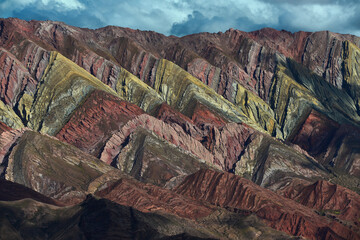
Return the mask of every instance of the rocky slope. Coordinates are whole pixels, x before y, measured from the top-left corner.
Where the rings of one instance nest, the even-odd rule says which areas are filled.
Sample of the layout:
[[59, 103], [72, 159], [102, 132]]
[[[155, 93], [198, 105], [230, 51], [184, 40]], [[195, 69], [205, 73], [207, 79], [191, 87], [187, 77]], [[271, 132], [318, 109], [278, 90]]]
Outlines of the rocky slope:
[[[214, 227], [209, 224], [207, 228], [205, 225], [197, 224], [189, 220], [183, 219], [177, 217], [159, 213], [145, 213], [129, 207], [120, 205], [105, 199], [100, 199], [88, 196], [86, 200], [79, 204], [67, 208], [56, 207], [28, 199], [12, 202], [0, 202], [2, 212], [0, 213], [1, 229], [1, 235], [13, 239], [40, 239], [44, 238], [51, 239], [165, 239], [218, 239], [218, 235], [212, 232]], [[285, 234], [272, 230], [260, 223], [256, 218], [246, 217], [240, 218], [232, 215], [226, 220], [236, 222], [241, 222], [243, 225], [231, 234], [239, 239], [245, 239], [256, 237], [259, 239], [292, 239]], [[267, 233], [259, 237], [260, 230]], [[219, 214], [218, 217], [224, 217]]]
[[359, 212], [355, 209], [359, 209], [360, 202], [357, 194], [341, 186], [325, 181], [321, 180], [309, 185], [299, 182], [294, 182], [285, 188], [281, 193], [285, 197], [295, 200], [301, 204], [311, 208], [316, 209], [323, 215], [330, 215], [331, 218], [337, 219], [352, 228], [356, 229], [358, 224]]
[[271, 191], [263, 189], [251, 182], [229, 173], [221, 173], [208, 170], [202, 170], [187, 177], [174, 191], [194, 199], [202, 200], [218, 206], [242, 210], [248, 211], [265, 220], [268, 225], [274, 228], [288, 233], [294, 235], [303, 236], [310, 239], [323, 238], [342, 238], [346, 239], [359, 238], [360, 236], [338, 223], [329, 219], [322, 218], [312, 211], [297, 203], [282, 198]]
[[[182, 37], [166, 36], [153, 32], [135, 30], [111, 26], [95, 30], [78, 28], [58, 22], [44, 21], [27, 21], [12, 19], [0, 19], [0, 178], [1, 210], [1, 232], [17, 238], [70, 238], [97, 239], [124, 238], [141, 239], [147, 234], [149, 239], [300, 239], [360, 239], [359, 208], [360, 179], [359, 160], [360, 112], [358, 84], [360, 50], [358, 37], [327, 32], [301, 32], [293, 33], [266, 28], [249, 33], [231, 29], [223, 33], [202, 33]], [[29, 223], [43, 215], [48, 215], [34, 226]]]

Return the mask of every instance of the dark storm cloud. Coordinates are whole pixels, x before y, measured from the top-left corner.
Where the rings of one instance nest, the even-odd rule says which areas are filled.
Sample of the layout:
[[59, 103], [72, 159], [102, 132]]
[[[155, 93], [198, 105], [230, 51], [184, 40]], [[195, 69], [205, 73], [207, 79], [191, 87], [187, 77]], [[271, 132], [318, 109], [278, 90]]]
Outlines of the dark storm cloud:
[[187, 0], [109, 0], [105, 1], [89, 0], [0, 0], [0, 17], [18, 17], [23, 19], [52, 20], [62, 21], [75, 26], [94, 28], [102, 27], [108, 25], [114, 25], [145, 30], [152, 30], [166, 34], [172, 34], [180, 36], [204, 31], [211, 32], [225, 31], [229, 28], [235, 28], [246, 31], [250, 31], [265, 27], [271, 27], [281, 30], [300, 31], [298, 30], [313, 31], [328, 30], [336, 32], [360, 35], [360, 17], [358, 13], [360, 9], [360, 4], [358, 0], [254, 0], [199, 0], [195, 1]]

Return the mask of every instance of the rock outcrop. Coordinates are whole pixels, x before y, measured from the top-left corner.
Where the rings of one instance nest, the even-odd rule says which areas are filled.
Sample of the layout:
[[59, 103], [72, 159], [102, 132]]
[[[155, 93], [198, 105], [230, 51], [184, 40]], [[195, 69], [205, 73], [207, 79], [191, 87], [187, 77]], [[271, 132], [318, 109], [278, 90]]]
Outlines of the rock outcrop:
[[202, 170], [184, 179], [183, 183], [176, 188], [174, 192], [196, 199], [208, 202], [219, 206], [248, 211], [254, 213], [259, 217], [265, 220], [266, 223], [276, 229], [287, 232], [292, 235], [302, 236], [311, 239], [358, 239], [360, 236], [346, 227], [335, 221], [321, 217], [314, 212], [300, 204], [282, 197], [271, 191], [263, 189], [250, 181], [228, 173], [222, 173], [209, 170]]
[[109, 87], [102, 83], [83, 69], [64, 57], [60, 54], [56, 52], [52, 52], [48, 67], [45, 71], [43, 78], [39, 85], [29, 113], [29, 126], [34, 130], [53, 135], [57, 133], [65, 123], [75, 109], [86, 97], [89, 93], [95, 89], [100, 89], [116, 96], [116, 92]]
[[339, 185], [321, 180], [309, 185], [305, 185], [301, 183], [295, 183], [288, 186], [281, 191], [281, 194], [286, 197], [294, 200], [305, 206], [318, 210], [321, 215], [326, 215], [338, 219], [344, 224], [356, 229], [359, 223], [360, 210], [360, 204], [359, 195], [354, 192]]
[[25, 131], [16, 141], [6, 154], [6, 162], [3, 162], [5, 168], [2, 174], [6, 180], [18, 183], [30, 188], [44, 195], [55, 199], [66, 204], [78, 203], [85, 199], [87, 193], [95, 192], [101, 185], [112, 179], [117, 179], [121, 174], [109, 166], [103, 163], [96, 158], [86, 154], [73, 146], [63, 143], [55, 139], [30, 131]]
[[[135, 105], [120, 99], [120, 98], [106, 92], [99, 90], [94, 90], [74, 112], [68, 121], [56, 136], [60, 140], [66, 142], [78, 148], [83, 151], [98, 157], [102, 148], [103, 148], [108, 139], [130, 120], [145, 112]], [[87, 131], [91, 127], [93, 131]]]
[[2, 134], [4, 132], [11, 130], [11, 128], [4, 123], [2, 122], [0, 122], [0, 134]]

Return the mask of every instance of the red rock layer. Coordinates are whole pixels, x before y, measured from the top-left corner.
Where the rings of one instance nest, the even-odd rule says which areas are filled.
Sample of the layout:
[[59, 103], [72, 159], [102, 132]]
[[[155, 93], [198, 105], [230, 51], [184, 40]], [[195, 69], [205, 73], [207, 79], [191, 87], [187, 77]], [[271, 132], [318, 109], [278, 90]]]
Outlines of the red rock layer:
[[180, 113], [172, 109], [166, 104], [162, 104], [158, 111], [158, 118], [169, 124], [175, 123], [183, 128], [183, 130], [193, 138], [201, 142], [215, 157], [215, 158], [221, 160], [217, 164], [221, 166], [225, 171], [233, 170], [234, 165], [245, 148], [247, 144], [251, 142], [252, 136], [255, 131], [244, 124], [226, 123], [226, 121], [212, 112], [205, 106], [199, 103], [197, 103], [193, 112], [191, 119]]
[[4, 132], [12, 130], [12, 128], [8, 127], [5, 123], [1, 122], [0, 123], [0, 135]]
[[104, 83], [114, 89], [115, 89], [116, 83], [120, 73], [120, 67], [113, 62], [108, 60], [100, 55], [90, 50], [86, 49], [75, 49], [71, 59], [80, 66], [96, 77]]
[[[239, 83], [262, 98], [267, 99], [272, 77], [276, 63], [276, 50], [269, 48], [263, 46], [249, 37], [246, 33], [231, 29], [221, 34], [213, 34], [203, 33], [184, 37], [180, 39], [182, 44], [192, 50], [200, 56], [205, 59], [214, 66], [218, 68], [217, 73], [220, 79], [216, 87], [213, 86], [214, 90], [231, 101], [236, 92], [235, 85]], [[194, 77], [200, 77], [199, 74]]]
[[26, 86], [28, 88], [35, 89], [36, 83], [32, 78], [29, 73], [19, 61], [9, 52], [2, 48], [0, 48], [0, 99], [6, 104], [13, 106], [15, 105], [21, 92], [25, 90]]
[[139, 116], [128, 122], [117, 132], [113, 135], [106, 144], [101, 155], [100, 159], [106, 163], [110, 164], [113, 160], [120, 152], [122, 148], [122, 144], [124, 143], [131, 133], [135, 132], [136, 128], [143, 128], [151, 131], [159, 137], [189, 152], [211, 164], [222, 162], [217, 159], [198, 141], [190, 136], [179, 126], [175, 124], [171, 125], [164, 122], [146, 114], [143, 114]]
[[218, 206], [234, 208], [253, 212], [270, 226], [278, 230], [286, 232], [292, 235], [301, 236], [311, 239], [360, 239], [360, 235], [358, 235], [340, 223], [325, 218], [318, 215], [312, 210], [294, 201], [282, 197], [271, 191], [262, 188], [248, 180], [242, 178], [229, 173], [223, 173], [210, 170], [200, 170], [200, 171], [187, 177], [181, 185], [174, 189], [175, 192], [198, 200], [205, 201]]
[[358, 153], [359, 151], [360, 137], [360, 130], [358, 127], [347, 125], [341, 125], [322, 114], [314, 110], [313, 109], [299, 129], [295, 129], [296, 134], [290, 137], [291, 142], [298, 145], [321, 163], [339, 170], [350, 173], [351, 175], [358, 176], [360, 175], [360, 157]]
[[[198, 131], [198, 129], [190, 126], [190, 133], [178, 125], [170, 122], [170, 124], [143, 113], [126, 124], [117, 132], [110, 137], [102, 151], [100, 159], [106, 163], [110, 164], [119, 153], [130, 135], [132, 133], [138, 128], [143, 128], [151, 131], [159, 137], [181, 148], [186, 151], [190, 152], [199, 158], [210, 164], [214, 164], [226, 171], [232, 170], [240, 155], [247, 145], [251, 141], [254, 130], [243, 124], [229, 123], [219, 130], [218, 128], [214, 127], [209, 128], [208, 131]], [[191, 130], [194, 130], [195, 137], [193, 137]], [[201, 142], [199, 140], [199, 136], [203, 136]]]
[[194, 122], [188, 117], [170, 107], [167, 103], [162, 103], [159, 107], [155, 116], [157, 118], [168, 124], [176, 124], [180, 126], [187, 133], [197, 140], [202, 140], [204, 134], [201, 129], [194, 125]]
[[135, 105], [128, 102], [124, 101], [117, 97], [99, 90], [94, 90], [85, 101], [72, 115], [70, 119], [64, 127], [59, 132], [56, 136], [59, 140], [66, 142], [75, 146], [82, 150], [95, 156], [100, 155], [100, 150], [105, 144], [108, 139], [126, 123], [137, 116], [144, 113], [142, 109]]
[[[19, 44], [19, 48], [15, 48], [11, 49], [14, 54], [22, 63], [27, 69], [35, 81], [39, 82], [40, 81], [44, 73], [46, 68], [48, 65], [50, 57], [50, 52], [33, 42], [28, 40], [24, 40], [23, 42]], [[31, 89], [34, 94], [36, 89]]]
[[326, 31], [312, 33], [309, 37], [308, 36], [303, 52], [302, 59], [301, 63], [314, 72], [320, 76], [322, 76], [330, 83], [338, 88], [342, 88], [343, 84], [343, 77], [342, 73], [343, 69], [342, 62], [343, 64], [342, 54], [344, 45], [344, 41], [348, 40], [358, 45], [359, 41], [358, 37], [351, 35], [343, 35]]
[[248, 35], [261, 44], [272, 49], [275, 49], [286, 56], [294, 59], [299, 62], [301, 62], [301, 59], [306, 42], [307, 39], [311, 33], [302, 31], [293, 33], [284, 30], [280, 31], [273, 29], [269, 28], [265, 28], [260, 30], [248, 33]]
[[211, 128], [207, 137], [203, 141], [203, 145], [208, 149], [219, 159], [223, 159], [223, 170], [228, 171], [233, 171], [236, 163], [247, 146], [252, 140], [255, 132], [253, 129], [244, 124], [228, 123], [220, 130], [215, 127]]
[[337, 184], [333, 184], [329, 182], [321, 180], [309, 185], [290, 186], [285, 188], [281, 193], [285, 197], [295, 200], [300, 203], [308, 207], [324, 212], [331, 214], [339, 219], [348, 221], [350, 224], [359, 229], [360, 223], [359, 224], [360, 214], [360, 196], [354, 192]]
[[0, 19], [1, 35], [0, 42], [3, 47], [7, 49], [9, 49], [14, 45], [20, 41], [25, 39], [27, 38], [31, 39], [33, 37], [34, 33], [34, 25], [33, 27], [34, 22], [26, 22], [26, 21], [14, 18], [11, 18], [7, 19]]
[[94, 194], [94, 195], [108, 199], [122, 205], [133, 207], [143, 212], [155, 212], [157, 211], [174, 214], [181, 217], [192, 219], [198, 219], [207, 216], [212, 213], [215, 209], [213, 206], [201, 203], [195, 200], [189, 199], [183, 196], [162, 188], [149, 184], [142, 183], [129, 179], [123, 178], [109, 187]]
[[344, 171], [349, 173], [354, 176], [360, 176], [360, 157], [359, 153], [360, 139], [360, 128], [352, 126], [346, 125], [341, 125], [341, 126], [334, 136], [327, 149], [325, 156], [320, 160], [323, 164], [327, 164], [337, 169], [340, 169]]
[[192, 116], [192, 120], [195, 124], [196, 125], [201, 128], [204, 129], [209, 126], [218, 128], [223, 127], [226, 123], [226, 121], [209, 110], [207, 107], [200, 103], [197, 103], [193, 112]]
[[[16, 140], [22, 136], [25, 130], [26, 129], [22, 129], [20, 130], [16, 130], [4, 131], [0, 136], [0, 164], [1, 166], [4, 162], [4, 159], [6, 155], [13, 145], [15, 144]], [[1, 167], [0, 168], [0, 175], [2, 174]]]
[[314, 110], [312, 110], [299, 130], [296, 129], [296, 134], [291, 142], [298, 145], [303, 149], [310, 153], [311, 155], [315, 156], [325, 151], [327, 147], [332, 139], [335, 133], [340, 126], [339, 124]]

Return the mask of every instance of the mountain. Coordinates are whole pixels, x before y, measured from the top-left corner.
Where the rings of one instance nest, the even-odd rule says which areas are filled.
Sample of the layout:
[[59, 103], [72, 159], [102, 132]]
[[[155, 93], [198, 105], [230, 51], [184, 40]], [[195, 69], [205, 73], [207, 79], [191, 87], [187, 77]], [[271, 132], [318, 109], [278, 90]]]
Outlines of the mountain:
[[251, 33], [232, 29], [222, 33], [202, 33], [179, 37], [112, 26], [93, 30], [70, 26], [60, 22], [44, 21], [26, 21], [9, 17], [0, 21], [0, 239], [360, 239], [360, 105], [359, 101], [360, 37], [329, 32], [301, 32], [293, 33], [266, 28]]

